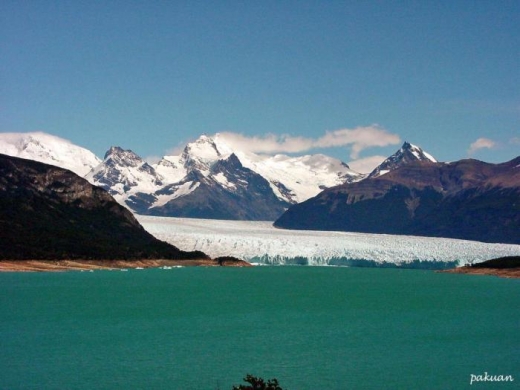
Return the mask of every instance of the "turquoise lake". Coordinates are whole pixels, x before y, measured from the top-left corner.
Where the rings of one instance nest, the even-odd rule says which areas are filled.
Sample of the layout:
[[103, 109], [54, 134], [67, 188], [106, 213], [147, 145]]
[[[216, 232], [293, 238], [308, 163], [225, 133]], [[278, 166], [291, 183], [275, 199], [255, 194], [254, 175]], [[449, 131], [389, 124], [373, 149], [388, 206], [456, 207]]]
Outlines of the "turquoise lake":
[[[0, 389], [214, 389], [229, 390], [248, 373], [265, 378], [277, 378], [284, 390], [327, 389], [410, 389], [518, 388], [520, 380], [520, 281], [489, 276], [443, 274], [421, 270], [288, 266], [282, 267], [224, 268], [191, 268], [55, 273], [0, 273]], [[514, 382], [469, 384], [471, 374], [482, 375], [486, 372], [491, 375], [512, 375]]]

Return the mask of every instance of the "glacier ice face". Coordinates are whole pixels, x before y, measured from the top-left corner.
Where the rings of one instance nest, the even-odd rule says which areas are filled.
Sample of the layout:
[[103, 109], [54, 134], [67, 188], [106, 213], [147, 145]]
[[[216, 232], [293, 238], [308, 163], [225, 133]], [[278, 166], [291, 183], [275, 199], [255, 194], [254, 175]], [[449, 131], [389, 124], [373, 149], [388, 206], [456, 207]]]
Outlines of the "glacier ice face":
[[284, 230], [275, 228], [267, 221], [229, 221], [142, 216], [136, 215], [140, 223], [153, 235], [186, 251], [201, 250], [213, 257], [232, 255], [254, 263], [267, 264], [344, 265], [391, 265], [409, 267], [439, 268], [476, 263], [498, 257], [520, 255], [520, 245], [494, 244], [454, 239], [341, 232], [307, 231]]

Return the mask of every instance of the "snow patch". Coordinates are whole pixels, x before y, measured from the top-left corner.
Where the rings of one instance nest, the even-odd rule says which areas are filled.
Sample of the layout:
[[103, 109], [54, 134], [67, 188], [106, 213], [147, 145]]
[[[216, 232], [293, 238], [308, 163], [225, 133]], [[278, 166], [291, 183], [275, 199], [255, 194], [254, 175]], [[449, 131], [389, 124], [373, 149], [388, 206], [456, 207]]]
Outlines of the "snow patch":
[[[213, 176], [214, 180], [220, 184], [224, 187], [231, 189], [236, 189], [236, 185], [232, 183], [230, 183], [224, 173], [220, 172], [219, 173]], [[239, 182], [243, 182], [244, 181], [239, 179]]]
[[[251, 153], [235, 152], [243, 166], [256, 172], [268, 180], [273, 191], [280, 199], [293, 203], [300, 203], [320, 193], [324, 188], [328, 188], [342, 184], [350, 179], [350, 182], [361, 175], [351, 170], [343, 163], [339, 160], [321, 154], [296, 157], [291, 157], [279, 154], [274, 156], [262, 156]], [[275, 183], [282, 183], [285, 187], [289, 189], [293, 196], [289, 198], [279, 190]]]
[[437, 162], [437, 160], [431, 155], [423, 150], [419, 147], [413, 144], [410, 144], [411, 148], [411, 151], [418, 160], [423, 160], [424, 157], [433, 162]]
[[181, 156], [165, 156], [156, 164], [152, 165], [156, 172], [163, 177], [166, 183], [175, 183], [180, 181], [187, 175], [187, 171], [183, 164]]
[[156, 195], [157, 199], [151, 207], [152, 208], [159, 207], [163, 206], [173, 199], [179, 198], [187, 195], [194, 191], [199, 187], [200, 183], [198, 182], [195, 183], [190, 181], [179, 185], [175, 187], [175, 191], [173, 194], [163, 195]]

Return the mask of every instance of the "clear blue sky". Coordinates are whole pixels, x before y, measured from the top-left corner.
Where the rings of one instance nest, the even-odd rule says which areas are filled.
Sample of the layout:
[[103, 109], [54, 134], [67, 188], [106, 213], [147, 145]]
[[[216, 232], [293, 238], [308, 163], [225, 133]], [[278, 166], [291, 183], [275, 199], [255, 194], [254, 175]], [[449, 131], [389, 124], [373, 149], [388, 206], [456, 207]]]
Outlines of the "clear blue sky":
[[102, 156], [112, 144], [131, 149], [142, 156], [159, 156], [203, 133], [229, 132], [248, 137], [284, 137], [317, 140], [329, 132], [377, 125], [383, 137], [393, 135], [395, 140], [385, 146], [372, 146], [369, 139], [358, 153], [353, 153], [349, 141], [301, 152], [323, 152], [346, 162], [375, 155], [388, 156], [405, 140], [419, 145], [443, 162], [467, 157], [471, 144], [482, 138], [468, 155], [489, 162], [506, 161], [520, 154], [520, 1], [495, 0], [449, 1], [205, 1], [0, 1], [0, 132], [42, 131], [63, 137]]

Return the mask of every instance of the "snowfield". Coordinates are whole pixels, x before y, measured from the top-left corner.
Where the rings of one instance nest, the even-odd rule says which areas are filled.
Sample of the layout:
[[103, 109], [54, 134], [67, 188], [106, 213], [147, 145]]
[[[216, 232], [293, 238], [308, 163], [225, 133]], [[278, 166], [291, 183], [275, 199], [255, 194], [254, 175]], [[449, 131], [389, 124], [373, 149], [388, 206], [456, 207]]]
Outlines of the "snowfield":
[[213, 257], [231, 255], [253, 263], [286, 265], [293, 264], [317, 265], [374, 266], [397, 266], [413, 268], [443, 268], [475, 263], [503, 256], [520, 256], [520, 245], [502, 244], [495, 244], [453, 239], [410, 236], [338, 232], [284, 230], [272, 227], [272, 222], [246, 221], [229, 221], [145, 216], [135, 215], [146, 230], [158, 238], [187, 251], [200, 250]]
[[31, 132], [27, 133], [0, 133], [0, 153], [16, 157], [34, 160], [67, 169], [83, 177], [101, 162], [93, 153], [86, 149], [73, 144], [69, 141], [52, 135], [41, 132]]

